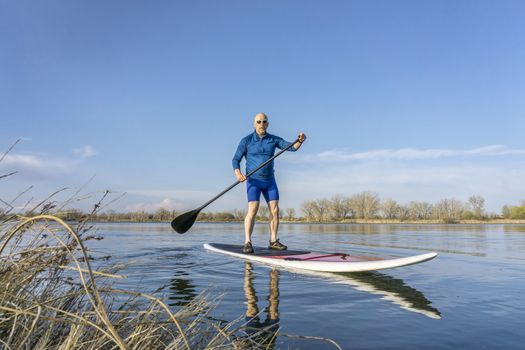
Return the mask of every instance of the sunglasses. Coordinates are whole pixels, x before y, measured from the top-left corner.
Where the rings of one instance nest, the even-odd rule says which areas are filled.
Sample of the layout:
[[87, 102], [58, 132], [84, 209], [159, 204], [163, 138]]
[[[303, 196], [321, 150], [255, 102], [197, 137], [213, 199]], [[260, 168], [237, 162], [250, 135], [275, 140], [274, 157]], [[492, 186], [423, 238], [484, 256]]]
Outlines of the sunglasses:
[[269, 122], [266, 120], [257, 120], [256, 123], [258, 124], [262, 124], [260, 123], [265, 124], [266, 124]]

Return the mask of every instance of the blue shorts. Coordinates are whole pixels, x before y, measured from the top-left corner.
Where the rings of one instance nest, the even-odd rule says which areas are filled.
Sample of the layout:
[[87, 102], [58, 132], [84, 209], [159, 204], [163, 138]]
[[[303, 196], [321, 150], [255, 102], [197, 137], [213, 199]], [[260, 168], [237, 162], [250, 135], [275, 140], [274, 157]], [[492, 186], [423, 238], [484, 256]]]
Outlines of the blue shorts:
[[247, 194], [248, 202], [255, 201], [260, 201], [261, 192], [267, 202], [275, 200], [279, 200], [279, 193], [275, 178], [270, 178], [272, 179], [264, 180], [249, 178], [247, 180]]

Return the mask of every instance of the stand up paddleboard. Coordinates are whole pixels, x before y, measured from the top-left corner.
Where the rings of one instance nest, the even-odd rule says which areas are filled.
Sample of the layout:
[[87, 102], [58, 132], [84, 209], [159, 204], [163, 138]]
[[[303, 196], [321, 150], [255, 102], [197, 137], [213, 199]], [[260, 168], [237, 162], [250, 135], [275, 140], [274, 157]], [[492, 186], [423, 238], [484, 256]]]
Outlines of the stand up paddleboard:
[[293, 268], [312, 271], [331, 272], [354, 272], [378, 270], [405, 266], [424, 262], [432, 259], [436, 257], [437, 253], [430, 253], [412, 256], [397, 258], [383, 258], [352, 255], [340, 253], [325, 253], [305, 251], [289, 250], [281, 251], [271, 250], [266, 248], [254, 247], [254, 253], [250, 254], [242, 253], [242, 245], [233, 245], [213, 243], [205, 243], [204, 248], [208, 250], [256, 262], [289, 268]]

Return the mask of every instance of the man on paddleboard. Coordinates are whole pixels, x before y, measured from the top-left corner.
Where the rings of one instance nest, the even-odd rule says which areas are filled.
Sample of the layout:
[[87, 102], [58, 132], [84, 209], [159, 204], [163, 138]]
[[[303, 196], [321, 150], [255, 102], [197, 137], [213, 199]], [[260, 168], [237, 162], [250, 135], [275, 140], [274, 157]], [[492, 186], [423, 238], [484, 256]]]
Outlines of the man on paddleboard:
[[[263, 113], [258, 113], [254, 119], [254, 124], [255, 131], [241, 140], [232, 161], [234, 172], [238, 181], [242, 182], [247, 180], [248, 211], [244, 221], [245, 229], [245, 243], [243, 249], [243, 253], [253, 253], [253, 247], [251, 241], [251, 237], [257, 212], [259, 207], [261, 193], [262, 193], [268, 205], [270, 214], [269, 221], [271, 235], [268, 248], [276, 250], [286, 250], [287, 246], [283, 245], [278, 238], [279, 214], [279, 193], [274, 174], [274, 168], [273, 161], [268, 164], [256, 172], [248, 178], [240, 171], [240, 162], [244, 156], [246, 160], [246, 174], [253, 170], [273, 156], [276, 148], [283, 149], [291, 145], [291, 142], [286, 141], [280, 137], [267, 133], [267, 129], [269, 125], [268, 117]], [[298, 137], [298, 141], [288, 150], [293, 151], [298, 150], [306, 138], [305, 134], [301, 132]]]

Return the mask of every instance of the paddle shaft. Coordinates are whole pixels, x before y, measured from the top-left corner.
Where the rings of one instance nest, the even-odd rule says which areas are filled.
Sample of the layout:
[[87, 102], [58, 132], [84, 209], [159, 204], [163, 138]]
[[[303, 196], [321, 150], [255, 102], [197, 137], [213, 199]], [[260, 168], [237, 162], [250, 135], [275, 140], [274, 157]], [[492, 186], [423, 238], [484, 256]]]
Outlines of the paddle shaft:
[[[246, 179], [262, 168], [268, 164], [280, 155], [292, 147], [295, 143], [299, 142], [299, 139], [297, 139], [288, 146], [277, 153], [269, 159], [263, 163], [255, 169], [247, 174]], [[216, 200], [233, 188], [238, 185], [242, 181], [237, 181], [216, 196], [207, 202], [198, 209], [199, 211], [203, 209]]]

